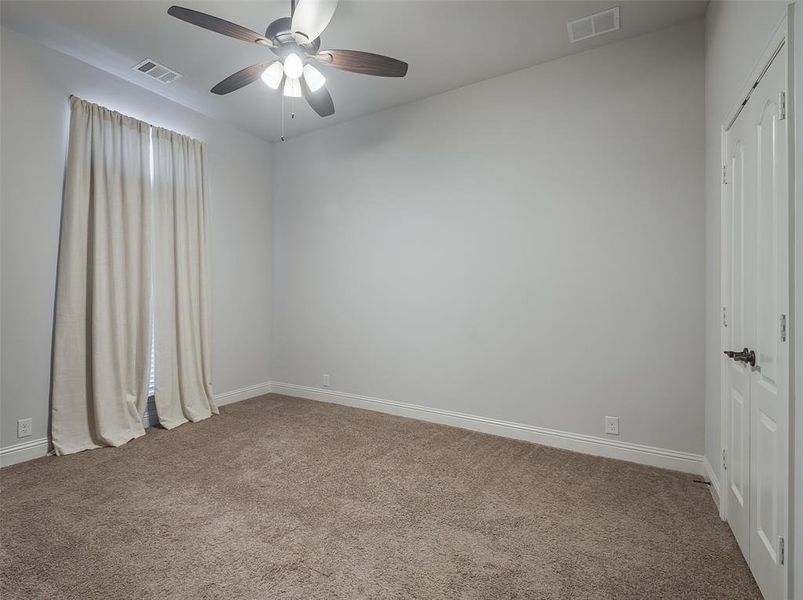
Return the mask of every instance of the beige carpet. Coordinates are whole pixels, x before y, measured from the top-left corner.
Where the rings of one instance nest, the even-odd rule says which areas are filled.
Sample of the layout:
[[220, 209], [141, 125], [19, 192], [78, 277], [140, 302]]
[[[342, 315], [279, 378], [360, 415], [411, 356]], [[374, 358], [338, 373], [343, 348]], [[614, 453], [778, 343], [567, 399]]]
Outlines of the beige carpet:
[[120, 448], [96, 450], [61, 458], [44, 458], [0, 470], [1, 599], [144, 599], [148, 598], [303, 599], [473, 599], [737, 599], [761, 598], [728, 528], [718, 518], [707, 486], [693, 483], [692, 476], [605, 459], [355, 409], [272, 395], [224, 407], [219, 417], [171, 431], [156, 430]]

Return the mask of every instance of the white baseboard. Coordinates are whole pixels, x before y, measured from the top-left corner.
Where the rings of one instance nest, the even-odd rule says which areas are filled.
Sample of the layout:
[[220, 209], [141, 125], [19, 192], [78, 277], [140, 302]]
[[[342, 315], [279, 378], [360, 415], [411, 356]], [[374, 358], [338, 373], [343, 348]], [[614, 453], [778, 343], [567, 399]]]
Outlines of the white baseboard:
[[[712, 481], [711, 490], [719, 507], [719, 481], [702, 456], [690, 453], [551, 429], [441, 409], [329, 390], [279, 382], [266, 382], [215, 395], [215, 402], [220, 406], [252, 398], [272, 392], [285, 395], [344, 405], [422, 420], [578, 452], [707, 476]], [[0, 448], [0, 466], [6, 466], [44, 456], [48, 453], [49, 441], [46, 437]]]
[[8, 466], [22, 462], [46, 456], [49, 450], [49, 438], [39, 438], [0, 448], [0, 467]]
[[[0, 467], [8, 466], [41, 457], [46, 456], [49, 449], [49, 438], [40, 438], [0, 448]], [[222, 406], [228, 404], [270, 393], [270, 382], [259, 384], [215, 395], [215, 401], [218, 406]], [[147, 411], [143, 419], [147, 421]]]
[[721, 517], [722, 515], [720, 498], [721, 491], [719, 479], [715, 471], [707, 458], [703, 458], [703, 464], [704, 474], [710, 482], [710, 491]]
[[270, 389], [274, 393], [360, 408], [422, 420], [578, 452], [696, 474], [703, 475], [703, 456], [690, 453], [557, 430], [406, 403], [311, 387], [279, 382], [271, 382]]
[[270, 393], [271, 389], [271, 382], [264, 382], [258, 384], [219, 394], [215, 394], [215, 402], [217, 406], [221, 406], [245, 400]]

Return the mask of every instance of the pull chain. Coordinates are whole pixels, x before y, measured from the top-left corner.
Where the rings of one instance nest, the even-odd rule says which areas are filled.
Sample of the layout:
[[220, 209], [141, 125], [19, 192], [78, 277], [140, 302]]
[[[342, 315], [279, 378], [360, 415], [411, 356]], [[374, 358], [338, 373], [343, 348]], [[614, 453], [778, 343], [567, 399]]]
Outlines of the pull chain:
[[287, 141], [285, 139], [285, 107], [284, 109], [285, 99], [284, 95], [282, 92], [281, 109], [281, 142]]

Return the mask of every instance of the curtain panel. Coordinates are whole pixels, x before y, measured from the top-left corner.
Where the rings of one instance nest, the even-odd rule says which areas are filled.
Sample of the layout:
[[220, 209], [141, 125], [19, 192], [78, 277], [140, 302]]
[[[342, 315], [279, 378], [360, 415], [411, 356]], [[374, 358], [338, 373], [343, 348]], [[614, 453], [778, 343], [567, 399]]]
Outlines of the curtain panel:
[[150, 127], [145, 123], [73, 97], [59, 254], [54, 331], [51, 434], [56, 454], [65, 454], [106, 445], [118, 446], [145, 433], [141, 417], [147, 400], [147, 388], [151, 278], [152, 191], [150, 184]]
[[156, 357], [155, 401], [160, 424], [169, 429], [189, 421], [199, 421], [217, 413], [212, 391], [210, 366], [208, 268], [207, 244], [208, 232], [208, 196], [205, 173], [206, 169], [205, 149], [201, 142], [169, 130], [154, 127], [153, 140], [155, 223], [154, 282]]
[[196, 140], [131, 118], [73, 97], [59, 256], [54, 330], [51, 433], [56, 454], [67, 454], [101, 446], [117, 446], [146, 433], [141, 419], [147, 403], [151, 332], [155, 331], [156, 403], [160, 424], [169, 429], [189, 421], [198, 421], [217, 413], [211, 385], [208, 274], [208, 199], [204, 145]]

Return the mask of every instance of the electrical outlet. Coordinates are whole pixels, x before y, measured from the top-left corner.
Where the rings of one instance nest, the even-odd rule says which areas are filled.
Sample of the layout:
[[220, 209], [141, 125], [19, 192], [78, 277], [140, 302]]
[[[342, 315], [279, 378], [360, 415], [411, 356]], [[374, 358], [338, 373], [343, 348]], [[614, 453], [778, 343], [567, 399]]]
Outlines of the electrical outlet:
[[330, 387], [330, 375], [328, 374], [323, 374], [323, 386], [327, 388]]
[[619, 417], [615, 416], [605, 416], [605, 433], [612, 435], [619, 435]]
[[17, 437], [20, 438], [27, 437], [32, 435], [32, 418], [25, 419], [17, 420]]

